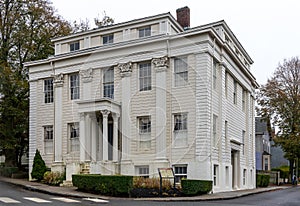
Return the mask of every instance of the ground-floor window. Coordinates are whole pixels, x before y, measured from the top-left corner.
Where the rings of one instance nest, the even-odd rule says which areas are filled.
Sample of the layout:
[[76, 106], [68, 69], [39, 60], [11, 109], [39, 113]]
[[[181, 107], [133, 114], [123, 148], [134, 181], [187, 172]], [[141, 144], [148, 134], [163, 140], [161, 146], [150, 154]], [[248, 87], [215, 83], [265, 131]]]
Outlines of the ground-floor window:
[[69, 152], [74, 152], [79, 151], [79, 123], [77, 122], [73, 122], [75, 123], [70, 123], [68, 124], [69, 136]]
[[246, 180], [247, 170], [245, 168], [243, 171], [243, 185], [246, 185]]
[[213, 180], [214, 186], [217, 186], [218, 185], [218, 181], [219, 177], [218, 179], [219, 171], [219, 166], [218, 165], [214, 165], [213, 170]]
[[187, 178], [187, 165], [174, 165], [174, 166], [175, 182], [178, 183], [180, 183], [182, 178]]
[[53, 154], [53, 134], [54, 136], [53, 130], [53, 126], [51, 125], [46, 125], [48, 126], [43, 126], [44, 134], [44, 153], [47, 154]]
[[135, 167], [136, 175], [147, 178], [149, 178], [149, 166], [145, 165], [141, 166], [137, 166]]

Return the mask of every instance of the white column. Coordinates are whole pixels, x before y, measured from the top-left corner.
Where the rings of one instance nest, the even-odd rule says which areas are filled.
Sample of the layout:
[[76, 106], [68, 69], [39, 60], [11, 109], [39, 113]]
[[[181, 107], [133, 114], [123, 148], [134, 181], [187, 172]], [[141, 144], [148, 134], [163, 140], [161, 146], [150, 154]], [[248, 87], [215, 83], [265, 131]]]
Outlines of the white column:
[[162, 160], [166, 159], [166, 95], [167, 97], [166, 90], [166, 69], [167, 71], [169, 65], [169, 61], [168, 57], [163, 57], [159, 58], [154, 58], [152, 61], [152, 65], [153, 63], [156, 73], [155, 77], [156, 95], [156, 112], [155, 116], [156, 122], [155, 126], [156, 136], [156, 158], [158, 159], [162, 159]]
[[81, 162], [85, 161], [85, 152], [86, 148], [85, 143], [85, 124], [86, 126], [85, 119], [85, 113], [80, 113], [80, 126], [79, 131], [80, 129], [80, 135], [79, 139], [80, 143], [80, 160]]
[[118, 126], [119, 116], [121, 115], [114, 113], [113, 116], [113, 161], [118, 161]]
[[130, 106], [129, 108], [131, 97], [131, 80], [132, 66], [133, 66], [131, 62], [127, 63], [118, 65], [120, 72], [122, 80], [121, 79], [122, 97], [122, 106], [121, 104], [122, 112], [121, 116], [122, 128], [122, 133], [121, 131], [122, 137], [122, 161], [128, 161], [130, 157], [130, 149], [131, 151], [130, 144], [130, 138], [131, 134], [130, 130], [131, 126], [130, 122]]
[[103, 134], [102, 130], [103, 126], [103, 119], [100, 123], [99, 121], [98, 128], [99, 126], [98, 131], [98, 139], [99, 137], [98, 146], [98, 160], [103, 160], [103, 150], [102, 152], [103, 148]]
[[63, 115], [62, 108], [62, 92], [64, 80], [63, 74], [59, 74], [54, 76], [54, 89], [55, 87], [54, 94], [54, 106], [55, 104], [54, 113], [55, 111], [54, 124], [54, 162], [62, 162], [62, 118], [63, 120], [62, 113]]
[[91, 160], [91, 115], [88, 113], [86, 116], [85, 135], [86, 133], [85, 138], [85, 146], [86, 150], [85, 159], [89, 161]]
[[91, 159], [92, 161], [96, 161], [97, 159], [97, 137], [98, 139], [97, 134], [97, 121], [96, 116], [95, 114], [91, 114]]
[[103, 160], [108, 160], [108, 116], [110, 112], [111, 111], [106, 110], [102, 110], [101, 112], [103, 116], [103, 150], [102, 148], [103, 156]]
[[238, 160], [238, 152], [234, 152], [234, 189], [238, 189], [239, 176], [239, 172], [238, 167], [239, 167]]

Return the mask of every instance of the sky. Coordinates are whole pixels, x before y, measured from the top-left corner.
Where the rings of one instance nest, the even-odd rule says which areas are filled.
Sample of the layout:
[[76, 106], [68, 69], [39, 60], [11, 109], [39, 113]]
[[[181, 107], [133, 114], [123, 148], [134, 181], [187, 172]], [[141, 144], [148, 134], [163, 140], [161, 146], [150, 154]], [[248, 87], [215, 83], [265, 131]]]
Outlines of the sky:
[[272, 75], [279, 63], [283, 63], [284, 59], [290, 59], [291, 57], [300, 56], [300, 0], [214, 0], [148, 0], [150, 1], [137, 0], [51, 0], [58, 14], [70, 22], [88, 19], [92, 24], [95, 17], [102, 19], [104, 13], [114, 19], [115, 23], [119, 23], [131, 20], [159, 14], [169, 12], [176, 18], [176, 9], [186, 6], [190, 8], [191, 27], [195, 27], [224, 19], [228, 25], [255, 63], [251, 67], [251, 71], [259, 84], [265, 84]]

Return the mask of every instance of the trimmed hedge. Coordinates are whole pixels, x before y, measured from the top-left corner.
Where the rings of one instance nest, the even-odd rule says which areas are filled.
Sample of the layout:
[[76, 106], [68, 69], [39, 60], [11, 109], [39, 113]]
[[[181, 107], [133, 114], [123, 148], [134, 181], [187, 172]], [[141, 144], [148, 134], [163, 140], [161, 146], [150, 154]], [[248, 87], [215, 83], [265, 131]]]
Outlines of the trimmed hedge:
[[130, 196], [130, 192], [133, 187], [133, 176], [109, 175], [84, 174], [80, 175], [81, 174], [75, 174], [77, 175], [72, 175], [72, 182], [74, 186], [78, 187], [79, 190], [90, 192], [98, 194], [113, 196]]
[[259, 187], [267, 187], [269, 184], [270, 179], [270, 175], [262, 174], [256, 174], [256, 186]]
[[12, 177], [13, 174], [17, 173], [19, 169], [17, 168], [19, 167], [2, 167], [4, 168], [0, 168], [0, 174], [3, 176], [8, 177]]
[[182, 179], [181, 181], [182, 191], [184, 195], [191, 196], [195, 195], [206, 194], [212, 190], [212, 181], [206, 180], [198, 180], [186, 179]]

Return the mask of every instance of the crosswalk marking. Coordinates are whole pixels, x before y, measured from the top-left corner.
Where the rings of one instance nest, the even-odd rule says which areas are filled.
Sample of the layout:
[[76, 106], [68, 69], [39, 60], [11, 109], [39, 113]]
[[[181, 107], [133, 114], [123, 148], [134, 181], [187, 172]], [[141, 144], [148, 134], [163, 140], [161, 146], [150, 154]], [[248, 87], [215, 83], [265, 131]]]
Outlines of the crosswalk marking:
[[7, 197], [0, 197], [0, 201], [6, 203], [20, 203], [20, 202], [11, 198]]
[[24, 197], [24, 199], [32, 201], [38, 203], [51, 203], [51, 201], [46, 200], [39, 198], [28, 197]]
[[100, 199], [94, 198], [84, 198], [82, 199], [86, 200], [99, 203], [109, 203], [107, 202], [109, 201]]
[[59, 197], [53, 197], [55, 198], [51, 198], [51, 199], [60, 201], [68, 203], [79, 203], [80, 201], [67, 198]]

